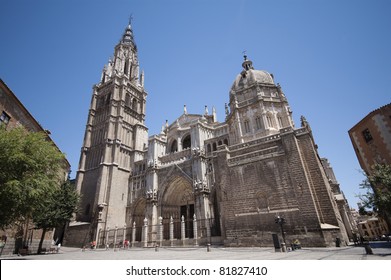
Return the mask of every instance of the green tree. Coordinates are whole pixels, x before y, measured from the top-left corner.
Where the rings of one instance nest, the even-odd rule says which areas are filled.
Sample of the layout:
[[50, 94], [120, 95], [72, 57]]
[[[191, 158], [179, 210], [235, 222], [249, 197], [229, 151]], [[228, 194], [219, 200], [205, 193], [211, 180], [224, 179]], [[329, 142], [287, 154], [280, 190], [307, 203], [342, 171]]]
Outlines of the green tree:
[[44, 239], [47, 230], [61, 226], [68, 222], [72, 216], [77, 210], [78, 203], [79, 199], [79, 195], [74, 187], [67, 181], [59, 188], [54, 189], [46, 195], [45, 199], [40, 201], [40, 203], [34, 208], [33, 215], [34, 223], [36, 227], [42, 229], [42, 234], [39, 245], [37, 253], [40, 254], [42, 250], [42, 246]]
[[47, 140], [47, 135], [43, 133], [29, 132], [21, 127], [5, 131], [4, 127], [0, 127], [0, 228], [4, 228], [12, 224], [25, 222], [32, 218], [31, 216], [34, 209], [51, 190], [58, 188], [62, 179], [61, 168], [65, 158], [63, 154], [57, 149], [52, 142]]
[[391, 165], [383, 164], [375, 164], [372, 168], [371, 175], [367, 175], [363, 182], [360, 184], [361, 188], [365, 189], [366, 193], [359, 196], [365, 208], [373, 209], [376, 212], [381, 216], [384, 217], [391, 214]]

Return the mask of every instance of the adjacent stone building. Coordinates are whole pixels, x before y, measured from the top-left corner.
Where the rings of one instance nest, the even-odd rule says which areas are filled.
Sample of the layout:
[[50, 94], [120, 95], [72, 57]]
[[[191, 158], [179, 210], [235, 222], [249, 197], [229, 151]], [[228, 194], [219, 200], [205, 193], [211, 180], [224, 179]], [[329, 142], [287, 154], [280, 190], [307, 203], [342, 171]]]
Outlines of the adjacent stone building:
[[[46, 134], [46, 139], [56, 145], [50, 137], [50, 132], [44, 129], [26, 108], [4, 81], [0, 79], [0, 126], [3, 125], [5, 129], [9, 130], [18, 127], [22, 127], [31, 132], [41, 132]], [[5, 247], [1, 249], [2, 255], [6, 255], [14, 253], [19, 253], [19, 249], [23, 247], [28, 247], [29, 251], [33, 252], [37, 250], [42, 233], [41, 229], [35, 229], [33, 222], [30, 220], [19, 227], [14, 226], [0, 231], [1, 238], [6, 240]], [[43, 247], [49, 248], [52, 244], [54, 231], [49, 230], [45, 236]], [[63, 180], [66, 180], [70, 171], [70, 165], [68, 161], [64, 159], [62, 171], [60, 170]], [[59, 187], [62, 182], [59, 182]]]
[[371, 112], [349, 130], [349, 135], [356, 154], [361, 167], [367, 174], [371, 174], [371, 168], [375, 163], [384, 164], [391, 164], [391, 103], [379, 108]]
[[[372, 167], [376, 164], [384, 164], [391, 165], [391, 103], [379, 108], [371, 112], [349, 130], [349, 135], [355, 152], [361, 167], [367, 175], [372, 175]], [[384, 217], [387, 221], [388, 227], [391, 227], [391, 213], [384, 213]], [[372, 186], [375, 192], [378, 190], [379, 186]]]
[[[288, 101], [280, 85], [275, 83], [273, 75], [263, 70], [257, 70], [246, 56], [227, 96], [229, 101], [226, 105], [224, 122], [218, 122], [215, 109], [210, 114], [208, 107], [202, 114], [189, 114], [185, 106], [182, 115], [172, 122], [163, 126], [160, 134], [148, 137], [148, 129], [145, 125], [147, 92], [144, 87], [144, 72], [140, 74], [138, 57], [132, 29], [129, 24], [114, 51], [114, 56], [104, 68], [100, 82], [94, 86], [76, 182], [77, 188], [83, 196], [81, 211], [66, 232], [68, 244], [79, 245], [96, 239], [98, 246], [116, 246], [129, 242], [133, 246], [170, 246], [214, 244], [223, 244], [227, 246], [273, 246], [272, 234], [283, 232], [283, 237], [288, 244], [297, 239], [305, 246], [334, 246], [337, 238], [345, 245], [349, 239], [328, 178], [317, 151], [309, 123], [302, 116], [300, 128], [295, 127]], [[276, 217], [284, 218], [284, 225], [276, 224]]]

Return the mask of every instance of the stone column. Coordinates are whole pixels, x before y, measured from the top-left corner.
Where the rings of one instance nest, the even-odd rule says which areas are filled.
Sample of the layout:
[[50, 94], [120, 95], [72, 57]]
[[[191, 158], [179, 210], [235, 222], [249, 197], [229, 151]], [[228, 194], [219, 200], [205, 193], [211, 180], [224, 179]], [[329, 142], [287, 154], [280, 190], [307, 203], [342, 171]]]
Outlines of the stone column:
[[144, 234], [143, 239], [144, 247], [147, 247], [148, 245], [148, 220], [146, 217], [144, 220]]
[[118, 250], [117, 249], [116, 247], [117, 245], [117, 236], [118, 230], [117, 226], [115, 226], [114, 239], [114, 251]]
[[159, 220], [159, 244], [160, 248], [162, 246], [163, 238], [163, 226], [162, 221], [163, 219], [160, 215]]
[[207, 216], [206, 223], [206, 227], [207, 241], [210, 245], [211, 242], [211, 233], [210, 222], [209, 213]]
[[123, 235], [122, 246], [125, 247], [126, 233], [126, 223], [123, 228]]
[[99, 227], [97, 234], [96, 241], [96, 248], [99, 248], [101, 230]]
[[169, 228], [170, 234], [170, 243], [171, 247], [173, 246], [174, 236], [174, 225], [172, 215], [170, 218], [170, 224]]
[[194, 246], [198, 246], [198, 232], [197, 223], [196, 214], [194, 214], [193, 219], [193, 228], [194, 242]]
[[185, 219], [183, 215], [182, 214], [181, 221], [181, 235], [182, 245], [184, 245], [185, 241]]
[[132, 247], [136, 246], [135, 245], [136, 231], [136, 222], [133, 222], [132, 233], [132, 241], [131, 239]]
[[107, 227], [106, 230], [105, 244], [106, 250], [108, 248], [109, 244], [108, 243], [109, 231], [109, 227]]

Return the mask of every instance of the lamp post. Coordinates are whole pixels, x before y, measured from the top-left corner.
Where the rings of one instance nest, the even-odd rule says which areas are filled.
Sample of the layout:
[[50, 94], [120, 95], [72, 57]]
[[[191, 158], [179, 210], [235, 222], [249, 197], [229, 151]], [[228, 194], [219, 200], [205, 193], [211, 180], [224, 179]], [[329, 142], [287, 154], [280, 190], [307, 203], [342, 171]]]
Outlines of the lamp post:
[[285, 235], [283, 228], [283, 224], [285, 223], [285, 219], [283, 217], [277, 216], [275, 219], [275, 223], [279, 225], [281, 230], [282, 237], [284, 244], [286, 244]]

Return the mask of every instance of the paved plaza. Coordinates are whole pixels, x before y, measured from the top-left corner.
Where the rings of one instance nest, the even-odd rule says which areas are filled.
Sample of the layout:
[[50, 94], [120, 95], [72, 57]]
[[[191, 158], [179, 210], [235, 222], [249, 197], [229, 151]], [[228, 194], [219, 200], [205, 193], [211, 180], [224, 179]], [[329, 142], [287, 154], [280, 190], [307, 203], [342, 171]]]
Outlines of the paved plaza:
[[2, 259], [48, 260], [391, 260], [391, 242], [375, 242], [370, 244], [373, 252], [372, 255], [366, 253], [365, 248], [360, 246], [354, 246], [327, 248], [305, 248], [293, 251], [285, 252], [275, 252], [274, 248], [267, 247], [259, 248], [260, 247], [242, 248], [210, 247], [209, 251], [204, 247], [179, 248], [175, 247], [149, 248], [109, 249], [82, 250], [78, 248], [62, 247], [59, 253], [52, 253], [39, 255], [17, 256], [2, 256]]

